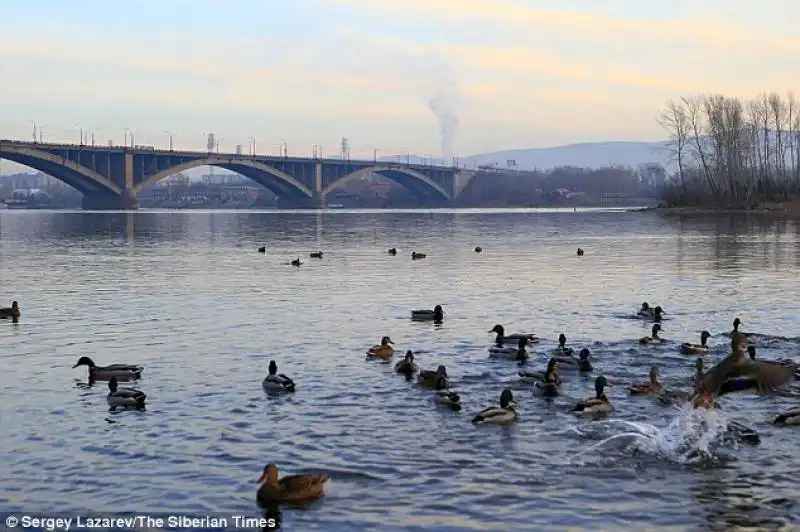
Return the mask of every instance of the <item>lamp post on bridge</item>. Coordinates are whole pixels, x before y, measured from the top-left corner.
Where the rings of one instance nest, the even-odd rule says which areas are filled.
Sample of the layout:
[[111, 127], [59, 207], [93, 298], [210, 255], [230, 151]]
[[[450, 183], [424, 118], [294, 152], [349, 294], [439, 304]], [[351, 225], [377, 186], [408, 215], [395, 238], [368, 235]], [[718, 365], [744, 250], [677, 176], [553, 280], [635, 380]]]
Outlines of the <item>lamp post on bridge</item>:
[[29, 124], [30, 122], [33, 126], [33, 143], [37, 143], [37, 126], [35, 121], [33, 120], [29, 120]]
[[288, 158], [288, 142], [284, 141], [282, 141], [279, 145], [279, 156], [284, 156], [282, 157]]
[[313, 144], [312, 146], [313, 158], [317, 159], [318, 158], [322, 158], [322, 145], [320, 144]]
[[118, 127], [124, 131], [124, 142], [123, 146], [128, 147], [128, 135], [130, 132], [130, 147], [134, 147], [134, 131], [129, 128], [125, 126]]
[[377, 155], [379, 150], [377, 148], [373, 148], [373, 162], [376, 163], [377, 163]]
[[169, 139], [169, 151], [172, 152], [173, 150], [173, 140], [174, 134], [171, 132], [167, 130], [165, 130], [164, 133], [168, 135]]
[[256, 155], [256, 140], [254, 137], [250, 136], [248, 139], [250, 143], [250, 151], [252, 156], [255, 157]]

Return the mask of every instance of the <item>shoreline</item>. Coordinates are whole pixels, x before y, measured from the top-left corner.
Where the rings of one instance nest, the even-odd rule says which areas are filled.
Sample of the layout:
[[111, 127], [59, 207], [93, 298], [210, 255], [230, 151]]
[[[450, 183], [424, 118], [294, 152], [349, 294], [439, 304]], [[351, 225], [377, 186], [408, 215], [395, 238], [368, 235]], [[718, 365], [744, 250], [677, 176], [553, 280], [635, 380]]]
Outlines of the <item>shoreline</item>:
[[715, 207], [709, 206], [686, 206], [666, 207], [662, 206], [650, 207], [629, 210], [628, 212], [651, 212], [663, 215], [691, 215], [726, 214], [791, 215], [800, 215], [800, 202], [794, 201], [780, 203], [767, 203], [748, 208]]

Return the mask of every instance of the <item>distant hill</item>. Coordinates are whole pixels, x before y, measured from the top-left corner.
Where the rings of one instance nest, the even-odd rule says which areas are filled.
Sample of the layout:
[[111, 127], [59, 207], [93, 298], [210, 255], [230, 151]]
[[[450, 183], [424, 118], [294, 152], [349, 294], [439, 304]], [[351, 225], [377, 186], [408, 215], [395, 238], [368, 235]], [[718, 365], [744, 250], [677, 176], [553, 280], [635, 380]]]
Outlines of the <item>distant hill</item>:
[[[496, 164], [501, 168], [506, 168], [508, 160], [514, 160], [518, 170], [540, 169], [545, 170], [560, 166], [569, 166], [599, 168], [613, 165], [636, 166], [643, 163], [657, 162], [668, 168], [672, 167], [669, 153], [665, 151], [666, 142], [637, 142], [615, 141], [613, 142], [581, 143], [554, 147], [508, 150], [474, 155], [460, 159], [459, 165], [474, 166]], [[382, 158], [382, 160], [404, 162], [408, 159], [407, 154]], [[423, 159], [411, 155], [410, 160], [414, 163], [422, 163]]]

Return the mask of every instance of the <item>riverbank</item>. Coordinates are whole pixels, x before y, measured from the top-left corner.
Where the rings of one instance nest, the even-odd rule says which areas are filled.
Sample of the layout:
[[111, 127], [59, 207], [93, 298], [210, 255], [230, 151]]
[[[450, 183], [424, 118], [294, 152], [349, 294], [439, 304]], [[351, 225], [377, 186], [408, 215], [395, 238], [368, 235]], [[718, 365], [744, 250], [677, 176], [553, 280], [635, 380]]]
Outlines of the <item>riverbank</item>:
[[767, 214], [800, 215], [800, 200], [794, 200], [783, 202], [764, 202], [748, 208], [715, 207], [711, 206], [679, 206], [671, 207], [659, 206], [634, 209], [628, 212], [652, 212], [663, 215], [724, 214]]

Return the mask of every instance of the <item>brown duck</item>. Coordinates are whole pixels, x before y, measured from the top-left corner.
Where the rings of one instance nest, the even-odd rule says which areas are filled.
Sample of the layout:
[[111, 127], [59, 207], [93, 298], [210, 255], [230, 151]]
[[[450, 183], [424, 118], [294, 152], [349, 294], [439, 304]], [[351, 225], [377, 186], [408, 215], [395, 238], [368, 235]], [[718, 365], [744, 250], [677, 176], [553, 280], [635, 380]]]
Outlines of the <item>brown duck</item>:
[[322, 474], [306, 474], [286, 476], [278, 480], [279, 472], [276, 464], [268, 464], [264, 469], [262, 474], [257, 481], [260, 485], [257, 494], [257, 501], [262, 506], [283, 502], [308, 501], [321, 497], [324, 493], [324, 488], [329, 476]]
[[775, 363], [750, 360], [746, 354], [747, 337], [741, 333], [734, 333], [732, 340], [732, 354], [710, 369], [703, 377], [697, 388], [691, 403], [696, 407], [712, 408], [715, 396], [750, 390], [755, 390], [761, 393], [771, 392], [785, 385], [793, 379], [794, 369]]
[[661, 391], [661, 385], [658, 381], [659, 372], [657, 366], [652, 366], [649, 373], [649, 380], [648, 382], [633, 384], [630, 388], [630, 395], [658, 395]]

